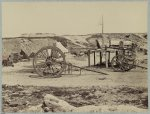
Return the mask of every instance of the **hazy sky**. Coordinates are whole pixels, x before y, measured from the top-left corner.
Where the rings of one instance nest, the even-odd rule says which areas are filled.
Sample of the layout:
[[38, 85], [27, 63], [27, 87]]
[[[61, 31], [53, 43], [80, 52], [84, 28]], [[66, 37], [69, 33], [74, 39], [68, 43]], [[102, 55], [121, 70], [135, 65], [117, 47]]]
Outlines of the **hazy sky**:
[[18, 36], [23, 33], [38, 33], [36, 32], [45, 33], [53, 33], [61, 35], [62, 34], [83, 34], [96, 33], [101, 32], [101, 17], [103, 14], [104, 22], [104, 32], [106, 33], [135, 32], [147, 32], [147, 2], [22, 2], [18, 3], [12, 2], [11, 3], [7, 2], [8, 3], [2, 3], [2, 29], [3, 37], [16, 36]]

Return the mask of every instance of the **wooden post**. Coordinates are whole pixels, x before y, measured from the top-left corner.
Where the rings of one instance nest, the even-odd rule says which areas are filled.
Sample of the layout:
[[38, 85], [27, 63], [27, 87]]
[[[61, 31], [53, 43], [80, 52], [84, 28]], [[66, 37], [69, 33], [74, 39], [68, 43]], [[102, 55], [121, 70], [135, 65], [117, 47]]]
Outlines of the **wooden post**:
[[118, 49], [116, 52], [116, 57], [118, 54]]
[[105, 55], [105, 63], [107, 69], [108, 67], [108, 52], [106, 50]]
[[110, 51], [108, 51], [108, 63], [110, 63]]
[[102, 63], [102, 52], [100, 50], [100, 66]]
[[88, 52], [88, 66], [90, 66], [90, 49]]
[[95, 61], [96, 63], [95, 56], [95, 51], [94, 54], [94, 67], [95, 65]]
[[118, 49], [116, 52], [116, 56], [118, 59], [117, 55], [118, 57]]
[[111, 38], [109, 38], [109, 47], [111, 47]]

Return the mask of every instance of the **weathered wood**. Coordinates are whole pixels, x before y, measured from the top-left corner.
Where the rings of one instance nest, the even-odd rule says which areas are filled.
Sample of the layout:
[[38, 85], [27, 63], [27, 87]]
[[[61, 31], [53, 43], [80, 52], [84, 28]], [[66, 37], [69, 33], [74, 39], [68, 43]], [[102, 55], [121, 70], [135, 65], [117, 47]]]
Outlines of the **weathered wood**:
[[94, 67], [96, 62], [95, 55], [95, 51], [94, 53]]
[[110, 63], [110, 51], [108, 51], [108, 63]]
[[107, 69], [108, 67], [108, 52], [106, 50], [105, 55], [105, 63]]
[[72, 65], [73, 67], [80, 68], [81, 71], [82, 69], [85, 70], [98, 73], [106, 75], [108, 75], [108, 74], [103, 72], [90, 69], [84, 67], [80, 67], [75, 65]]
[[147, 69], [149, 68], [137, 65], [134, 65], [134, 66], [145, 69]]
[[100, 66], [102, 63], [102, 52], [100, 52]]
[[116, 56], [118, 56], [118, 51], [116, 51]]
[[[83, 67], [78, 66], [68, 63], [63, 63], [62, 61], [62, 64], [69, 65], [68, 68], [71, 64], [72, 67], [80, 68], [78, 69], [83, 70], [81, 69], [85, 70], [98, 73], [106, 75], [108, 75], [108, 74], [103, 72], [90, 69]], [[56, 60], [55, 62], [57, 63]]]

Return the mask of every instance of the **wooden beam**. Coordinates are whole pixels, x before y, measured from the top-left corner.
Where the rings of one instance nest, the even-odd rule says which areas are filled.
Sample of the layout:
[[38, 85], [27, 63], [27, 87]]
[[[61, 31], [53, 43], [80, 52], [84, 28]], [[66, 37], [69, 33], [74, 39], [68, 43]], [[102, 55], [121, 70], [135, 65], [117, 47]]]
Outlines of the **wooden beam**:
[[135, 65], [133, 66], [139, 67], [144, 69], [148, 69], [149, 68], [137, 65]]
[[109, 74], [99, 71], [98, 71], [91, 69], [86, 68], [77, 66], [75, 65], [71, 65], [74, 67], [80, 68], [82, 71], [82, 69], [85, 70], [98, 73], [106, 75], [107, 75]]

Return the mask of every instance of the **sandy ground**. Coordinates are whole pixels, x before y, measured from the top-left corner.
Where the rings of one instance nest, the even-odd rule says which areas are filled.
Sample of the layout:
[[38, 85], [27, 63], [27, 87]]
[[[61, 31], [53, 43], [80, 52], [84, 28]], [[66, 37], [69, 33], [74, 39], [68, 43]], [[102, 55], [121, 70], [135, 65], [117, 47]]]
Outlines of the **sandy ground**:
[[[120, 109], [116, 109], [113, 111], [118, 111], [127, 112], [127, 111], [133, 112], [137, 112], [137, 108], [140, 112], [147, 111], [148, 107], [147, 82], [147, 70], [139, 68], [133, 69], [128, 72], [114, 72], [110, 67], [109, 69], [103, 68], [98, 68], [96, 69], [106, 73], [110, 75], [105, 75], [92, 72], [83, 70], [82, 71], [81, 76], [79, 71], [73, 71], [73, 74], [62, 74], [62, 77], [56, 78], [46, 78], [38, 76], [34, 71], [32, 64], [32, 59], [31, 61], [21, 62], [16, 63], [14, 67], [3, 67], [2, 70], [3, 75], [2, 79], [3, 87], [2, 86], [3, 109], [2, 107], [3, 112], [18, 112], [28, 108], [32, 107], [36, 108], [36, 105], [41, 105], [43, 102], [43, 97], [47, 94], [52, 94], [67, 102], [72, 105], [76, 107], [92, 105], [93, 106], [97, 105], [101, 105], [108, 108], [107, 105], [108, 105], [114, 108], [117, 107]], [[77, 60], [71, 61], [82, 67], [87, 61], [82, 58], [81, 57], [81, 61]], [[28, 109], [24, 112], [30, 112]], [[119, 108], [120, 104], [123, 108]], [[131, 111], [131, 106], [134, 107]], [[37, 109], [36, 112], [40, 112]], [[85, 61], [83, 65], [83, 61]]]
[[39, 77], [34, 71], [32, 65], [32, 61], [28, 61], [30, 62], [20, 62], [15, 64], [15, 67], [3, 67], [2, 70], [3, 75], [2, 79], [2, 83], [4, 84], [13, 85], [18, 85], [16, 84], [23, 85], [44, 86], [66, 87], [70, 87], [87, 86], [115, 86], [124, 85], [140, 87], [146, 87], [147, 89], [147, 70], [142, 69], [140, 68], [132, 69], [131, 71], [127, 72], [113, 72], [112, 69], [108, 69], [104, 68], [100, 69], [99, 70], [109, 74], [110, 75], [105, 75], [92, 72], [83, 70], [82, 71], [81, 75], [79, 75], [79, 71], [74, 71], [73, 74], [63, 74], [62, 77], [58, 78], [47, 78]]

